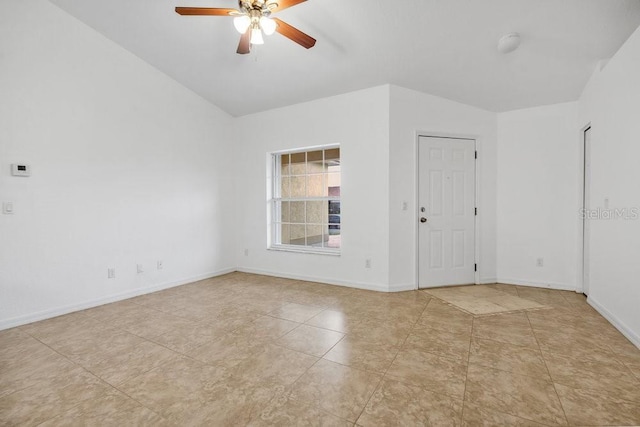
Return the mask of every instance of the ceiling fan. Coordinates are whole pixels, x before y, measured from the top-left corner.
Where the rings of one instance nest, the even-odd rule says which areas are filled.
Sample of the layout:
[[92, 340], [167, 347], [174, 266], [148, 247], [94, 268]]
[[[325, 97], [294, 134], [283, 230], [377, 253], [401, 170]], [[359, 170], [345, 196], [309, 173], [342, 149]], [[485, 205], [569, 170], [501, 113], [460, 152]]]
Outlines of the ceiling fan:
[[262, 34], [270, 35], [277, 32], [308, 49], [315, 45], [316, 40], [303, 32], [277, 18], [271, 18], [271, 14], [299, 4], [307, 0], [239, 0], [239, 9], [223, 8], [179, 7], [174, 8], [179, 15], [234, 16], [234, 26], [241, 35], [237, 50], [237, 54], [249, 54], [251, 45], [265, 44]]

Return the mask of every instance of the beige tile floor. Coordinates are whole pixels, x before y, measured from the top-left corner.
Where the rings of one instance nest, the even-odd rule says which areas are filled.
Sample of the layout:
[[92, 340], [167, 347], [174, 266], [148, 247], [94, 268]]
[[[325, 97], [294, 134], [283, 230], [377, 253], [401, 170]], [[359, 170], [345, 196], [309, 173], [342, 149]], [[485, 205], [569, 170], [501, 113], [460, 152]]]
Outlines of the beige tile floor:
[[[387, 294], [239, 273], [235, 273], [0, 332], [0, 425], [212, 425], [280, 425], [367, 426], [402, 425], [519, 425], [640, 425], [640, 352], [575, 293], [504, 285], [491, 285]], [[492, 316], [484, 298], [505, 309]]]
[[429, 295], [434, 296], [472, 315], [484, 315], [513, 312], [516, 311], [541, 309], [548, 307], [532, 299], [525, 298], [518, 296], [516, 287], [505, 285], [495, 285], [491, 287], [483, 286], [456, 286], [433, 289], [426, 291]]

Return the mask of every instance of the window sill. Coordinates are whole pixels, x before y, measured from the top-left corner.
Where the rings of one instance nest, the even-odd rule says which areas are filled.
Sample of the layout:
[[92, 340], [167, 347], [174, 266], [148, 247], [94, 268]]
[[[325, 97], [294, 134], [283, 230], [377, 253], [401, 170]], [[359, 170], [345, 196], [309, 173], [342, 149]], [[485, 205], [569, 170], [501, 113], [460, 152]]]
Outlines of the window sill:
[[312, 248], [289, 246], [279, 245], [275, 245], [267, 248], [269, 250], [283, 252], [287, 252], [307, 254], [337, 256], [341, 255], [341, 249], [330, 249]]

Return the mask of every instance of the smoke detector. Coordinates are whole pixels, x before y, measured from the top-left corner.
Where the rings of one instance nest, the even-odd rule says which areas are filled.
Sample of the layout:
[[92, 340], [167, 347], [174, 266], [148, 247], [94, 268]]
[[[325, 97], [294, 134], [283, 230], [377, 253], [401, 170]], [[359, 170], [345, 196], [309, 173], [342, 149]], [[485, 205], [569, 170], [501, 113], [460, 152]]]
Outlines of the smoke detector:
[[497, 48], [500, 53], [505, 54], [509, 53], [515, 50], [519, 47], [521, 39], [519, 33], [515, 32], [512, 32], [501, 37], [498, 41]]

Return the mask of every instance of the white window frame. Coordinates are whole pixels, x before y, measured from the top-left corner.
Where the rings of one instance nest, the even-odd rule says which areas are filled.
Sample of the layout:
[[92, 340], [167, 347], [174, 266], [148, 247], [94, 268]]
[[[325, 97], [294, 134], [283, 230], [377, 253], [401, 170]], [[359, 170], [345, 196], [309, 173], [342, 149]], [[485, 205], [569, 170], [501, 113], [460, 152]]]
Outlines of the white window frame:
[[[268, 243], [267, 247], [269, 250], [339, 256], [341, 253], [341, 248], [318, 247], [314, 246], [285, 244], [278, 243], [281, 230], [278, 226], [280, 224], [281, 213], [278, 208], [278, 202], [285, 201], [295, 202], [296, 201], [341, 201], [341, 196], [311, 197], [295, 197], [281, 198], [281, 168], [278, 162], [278, 158], [284, 154], [293, 154], [314, 151], [340, 148], [340, 144], [328, 144], [330, 145], [313, 146], [296, 149], [273, 152], [269, 153], [270, 181], [268, 188]], [[340, 223], [340, 231], [342, 234], [342, 220]]]

